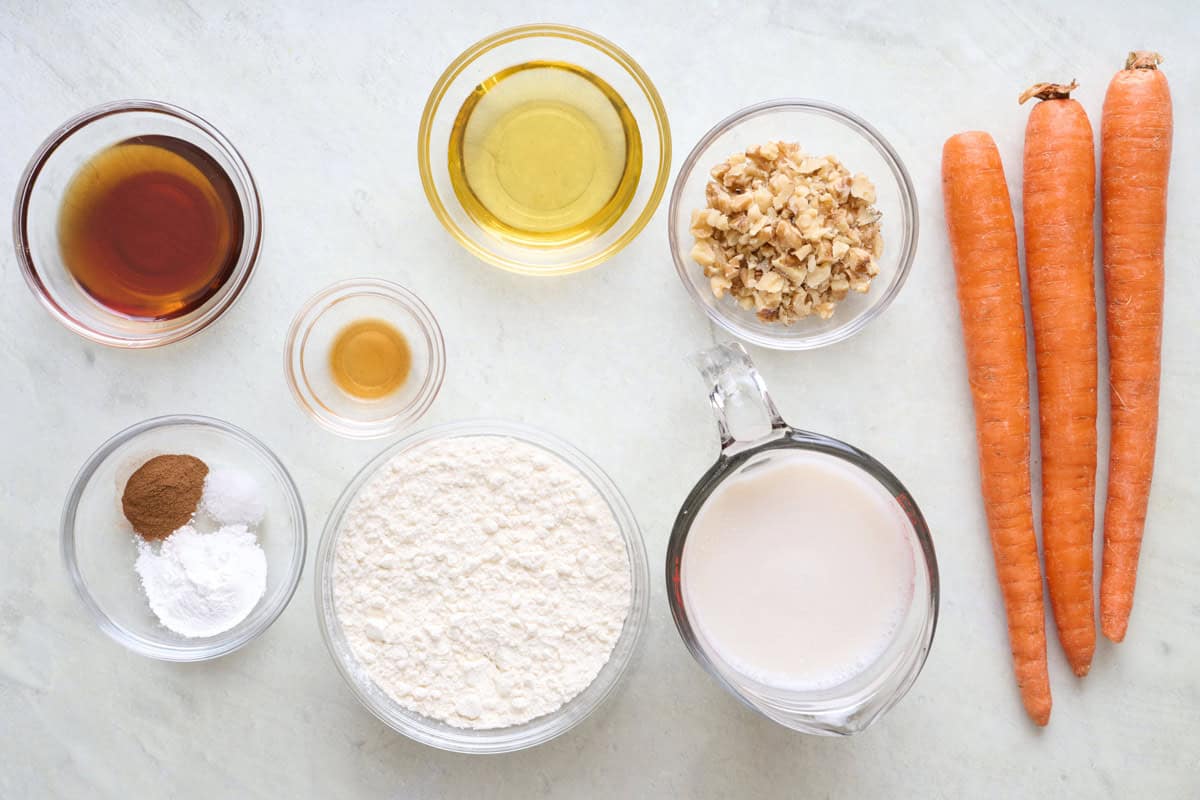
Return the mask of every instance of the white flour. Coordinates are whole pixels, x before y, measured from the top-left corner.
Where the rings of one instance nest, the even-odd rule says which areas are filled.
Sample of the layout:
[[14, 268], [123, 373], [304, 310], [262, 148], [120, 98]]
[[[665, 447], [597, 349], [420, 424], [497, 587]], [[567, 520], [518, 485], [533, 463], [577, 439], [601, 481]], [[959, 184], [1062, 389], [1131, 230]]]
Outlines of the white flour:
[[397, 456], [366, 483], [350, 505], [337, 541], [334, 572], [335, 609], [351, 648], [376, 685], [407, 709], [455, 726], [482, 729], [518, 725], [555, 710], [586, 689], [609, 658], [630, 606], [630, 570], [624, 542], [612, 513], [593, 485], [574, 468], [541, 448], [506, 437], [466, 436], [431, 442]]
[[230, 629], [246, 617], [266, 591], [266, 555], [245, 525], [230, 525], [210, 533], [201, 533], [187, 524], [164, 539], [157, 555], [152, 545], [138, 538], [139, 553], [135, 566], [152, 610], [164, 626], [186, 637], [202, 637], [214, 635]]

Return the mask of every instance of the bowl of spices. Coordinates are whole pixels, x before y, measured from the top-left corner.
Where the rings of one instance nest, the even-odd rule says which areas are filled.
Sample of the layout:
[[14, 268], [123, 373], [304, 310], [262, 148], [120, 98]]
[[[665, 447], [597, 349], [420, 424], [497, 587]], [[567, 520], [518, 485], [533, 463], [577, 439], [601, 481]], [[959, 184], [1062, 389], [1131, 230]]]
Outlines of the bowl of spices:
[[183, 339], [210, 325], [233, 304], [248, 282], [258, 257], [262, 233], [262, 207], [254, 179], [241, 156], [225, 136], [205, 120], [181, 108], [155, 101], [127, 100], [94, 107], [65, 122], [38, 148], [20, 180], [14, 212], [13, 233], [18, 265], [35, 296], [59, 322], [81, 336], [106, 345], [129, 348], [154, 347]]
[[264, 444], [243, 430], [216, 419], [196, 416], [170, 416], [151, 419], [126, 429], [103, 444], [86, 462], [70, 488], [61, 521], [61, 548], [66, 567], [79, 596], [106, 634], [138, 654], [169, 661], [201, 661], [230, 653], [253, 640], [272, 624], [292, 598], [303, 568], [306, 549], [306, 521], [298, 492], [286, 469]]
[[605, 261], [635, 238], [648, 222], [664, 193], [670, 165], [670, 134], [666, 113], [657, 91], [643, 69], [616, 44], [582, 29], [540, 23], [503, 30], [471, 46], [452, 62], [433, 87], [421, 118], [418, 137], [418, 162], [423, 186], [434, 213], [454, 238], [473, 255], [503, 269], [530, 275], [557, 275], [583, 270]]
[[285, 372], [289, 386], [300, 407], [327, 429], [352, 438], [373, 438], [391, 434], [416, 421], [427, 411], [440, 390], [445, 370], [445, 345], [439, 324], [429, 308], [408, 289], [386, 280], [365, 278], [342, 281], [324, 289], [308, 301], [294, 317], [285, 343]]
[[509, 752], [542, 744], [581, 723], [611, 695], [632, 658], [647, 616], [648, 568], [640, 530], [631, 510], [610, 478], [584, 454], [556, 437], [519, 424], [479, 421], [441, 425], [412, 435], [385, 449], [353, 478], [329, 516], [317, 553], [315, 586], [320, 628], [338, 669], [358, 699], [383, 722], [404, 735], [434, 747], [465, 753]]

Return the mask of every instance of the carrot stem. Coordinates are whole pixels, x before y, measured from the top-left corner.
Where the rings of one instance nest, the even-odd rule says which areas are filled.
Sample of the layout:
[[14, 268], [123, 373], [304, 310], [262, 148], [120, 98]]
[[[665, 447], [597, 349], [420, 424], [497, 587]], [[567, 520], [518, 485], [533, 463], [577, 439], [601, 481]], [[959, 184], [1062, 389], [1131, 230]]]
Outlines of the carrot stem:
[[1078, 86], [1077, 81], [1073, 80], [1069, 84], [1047, 83], [1036, 83], [1024, 91], [1019, 97], [1018, 103], [1022, 104], [1035, 97], [1041, 100], [1062, 99], [1067, 99]]
[[1152, 70], [1157, 69], [1158, 65], [1164, 61], [1164, 58], [1156, 52], [1141, 50], [1139, 51], [1132, 51], [1128, 54], [1125, 66], [1125, 70], [1143, 69]]

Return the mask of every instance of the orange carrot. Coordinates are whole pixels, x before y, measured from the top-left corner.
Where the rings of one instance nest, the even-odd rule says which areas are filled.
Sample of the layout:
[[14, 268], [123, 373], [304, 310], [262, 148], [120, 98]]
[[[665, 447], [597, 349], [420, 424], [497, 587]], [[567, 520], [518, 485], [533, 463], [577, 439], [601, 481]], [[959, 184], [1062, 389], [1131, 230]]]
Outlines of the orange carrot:
[[1167, 188], [1172, 135], [1172, 109], [1167, 80], [1157, 68], [1161, 56], [1141, 50], [1130, 54], [1125, 68], [1112, 79], [1104, 101], [1101, 128], [1102, 236], [1111, 386], [1111, 448], [1104, 527], [1103, 565], [1100, 598], [1102, 632], [1117, 643], [1124, 638], [1131, 610], [1138, 561], [1148, 504], [1157, 432], [1164, 275], [1163, 249], [1165, 233]]
[[991, 136], [981, 131], [954, 135], [944, 145], [942, 166], [945, 213], [955, 266], [970, 385], [973, 396], [983, 495], [997, 572], [1005, 604], [1016, 677], [1027, 713], [1038, 725], [1046, 725], [1052, 708], [1047, 666], [1042, 580], [1032, 515], [1030, 466], [1030, 413], [1025, 327], [1014, 220], [1000, 157]]
[[1075, 675], [1087, 675], [1095, 648], [1093, 541], [1095, 529], [1095, 477], [1097, 457], [1097, 326], [1093, 264], [1094, 252], [1095, 165], [1092, 129], [1084, 108], [1068, 95], [1077, 85], [1071, 85], [1037, 84], [1021, 95], [1021, 103], [1035, 96], [1040, 99], [1028, 119], [1025, 136], [1023, 198], [1026, 265], [1035, 348], [1042, 459], [1042, 529], [1047, 583], [1060, 641]]

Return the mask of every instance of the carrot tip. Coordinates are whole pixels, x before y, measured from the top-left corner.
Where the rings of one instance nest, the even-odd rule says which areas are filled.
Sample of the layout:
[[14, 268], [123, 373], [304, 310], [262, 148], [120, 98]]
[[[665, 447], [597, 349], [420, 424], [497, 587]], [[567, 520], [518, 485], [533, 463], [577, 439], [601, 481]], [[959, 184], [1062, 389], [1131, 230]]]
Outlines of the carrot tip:
[[1051, 715], [1052, 705], [1052, 700], [1048, 693], [1050, 688], [1046, 685], [1044, 693], [1031, 697], [1025, 695], [1025, 687], [1022, 687], [1022, 700], [1026, 713], [1033, 722], [1040, 727], [1046, 726]]
[[1075, 675], [1082, 678], [1088, 674], [1093, 660], [1095, 648], [1094, 639], [1085, 646], [1080, 646], [1073, 649], [1066, 653], [1068, 663]]
[[1101, 631], [1105, 637], [1114, 642], [1119, 643], [1124, 639], [1128, 625], [1129, 617], [1128, 612], [1124, 613], [1117, 611], [1103, 611], [1100, 615]]

